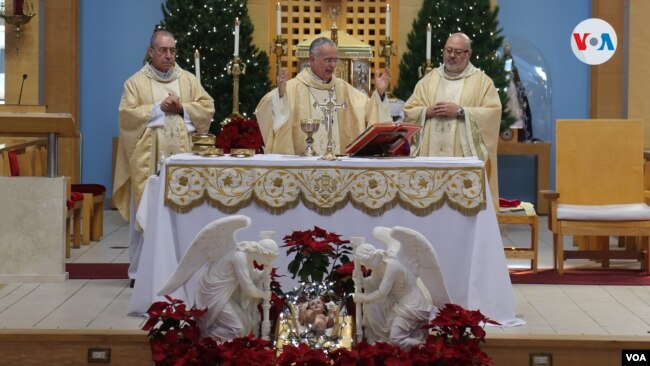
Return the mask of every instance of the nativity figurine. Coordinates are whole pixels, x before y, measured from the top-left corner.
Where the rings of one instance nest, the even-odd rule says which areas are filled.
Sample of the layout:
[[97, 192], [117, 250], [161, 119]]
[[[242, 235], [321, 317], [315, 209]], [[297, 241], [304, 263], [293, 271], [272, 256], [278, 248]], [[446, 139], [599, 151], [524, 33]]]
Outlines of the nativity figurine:
[[338, 312], [336, 308], [327, 308], [320, 297], [316, 297], [298, 306], [299, 313], [298, 318], [300, 324], [304, 327], [311, 327], [311, 329], [317, 332], [325, 332], [326, 328], [331, 328], [337, 322]]

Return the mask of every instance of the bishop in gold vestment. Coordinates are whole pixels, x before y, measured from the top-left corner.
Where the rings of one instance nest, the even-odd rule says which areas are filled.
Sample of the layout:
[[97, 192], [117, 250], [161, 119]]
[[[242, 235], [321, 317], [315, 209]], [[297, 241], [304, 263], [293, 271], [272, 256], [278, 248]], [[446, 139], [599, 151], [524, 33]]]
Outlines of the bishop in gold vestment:
[[501, 105], [498, 93], [490, 77], [469, 62], [472, 53], [471, 42], [467, 36], [461, 33], [455, 33], [450, 36], [446, 43], [443, 58], [444, 64], [430, 72], [417, 83], [413, 93], [403, 107], [407, 122], [421, 124], [423, 128], [416, 145], [411, 147], [412, 153], [422, 156], [474, 156], [486, 162], [489, 172], [489, 183], [493, 202], [498, 210], [498, 196], [497, 147], [501, 116]]
[[[369, 124], [392, 121], [385, 92], [390, 80], [388, 72], [377, 73], [375, 77], [375, 92], [369, 97], [345, 81], [335, 77], [334, 72], [338, 58], [338, 52], [336, 46], [330, 39], [322, 37], [313, 41], [310, 47], [310, 68], [303, 71], [294, 78], [287, 81], [287, 74], [285, 69], [278, 76], [278, 87], [270, 92], [261, 99], [255, 111], [265, 143], [267, 153], [292, 154], [301, 154], [306, 148], [306, 136], [300, 126], [300, 119], [317, 119], [326, 120], [324, 113], [320, 108], [314, 106], [314, 102], [322, 103], [329, 99], [329, 92], [333, 90], [335, 104], [347, 103], [347, 107], [334, 113], [333, 133], [334, 153], [345, 153], [345, 147], [355, 139]], [[327, 130], [324, 123], [314, 137], [314, 147], [318, 154], [324, 154], [327, 141]]]

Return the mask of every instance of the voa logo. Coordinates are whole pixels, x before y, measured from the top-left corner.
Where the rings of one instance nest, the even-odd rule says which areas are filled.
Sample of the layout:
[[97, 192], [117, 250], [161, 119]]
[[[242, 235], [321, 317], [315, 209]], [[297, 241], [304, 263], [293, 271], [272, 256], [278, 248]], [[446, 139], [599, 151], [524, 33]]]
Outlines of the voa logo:
[[617, 37], [615, 32], [611, 25], [602, 19], [594, 18], [590, 18], [579, 23], [573, 31], [571, 38], [571, 45], [574, 55], [581, 61], [590, 65], [598, 65], [607, 61], [614, 55], [617, 45]]
[[650, 354], [650, 350], [622, 350], [621, 357], [622, 355], [621, 366], [636, 365], [648, 365], [649, 358]]

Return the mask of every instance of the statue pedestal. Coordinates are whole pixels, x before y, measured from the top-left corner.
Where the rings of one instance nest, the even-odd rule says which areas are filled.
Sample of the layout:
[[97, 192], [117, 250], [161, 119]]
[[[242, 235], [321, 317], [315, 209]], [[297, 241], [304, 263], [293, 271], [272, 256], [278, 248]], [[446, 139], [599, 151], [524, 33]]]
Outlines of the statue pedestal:
[[0, 232], [4, 233], [0, 237], [0, 283], [23, 282], [63, 282], [68, 278], [65, 269], [65, 249], [64, 240], [65, 236], [66, 198], [66, 183], [64, 177], [49, 178], [41, 177], [0, 177]]

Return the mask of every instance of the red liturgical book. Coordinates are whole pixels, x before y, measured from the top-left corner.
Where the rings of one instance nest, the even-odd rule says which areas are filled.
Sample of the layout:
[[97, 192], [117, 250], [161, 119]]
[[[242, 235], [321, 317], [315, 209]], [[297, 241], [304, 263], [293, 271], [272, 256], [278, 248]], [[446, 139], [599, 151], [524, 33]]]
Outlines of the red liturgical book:
[[346, 152], [351, 156], [393, 157], [396, 156], [410, 156], [410, 141], [414, 134], [420, 130], [421, 126], [407, 123], [395, 123], [389, 122], [387, 123], [378, 123], [370, 126], [351, 143], [346, 148]]

